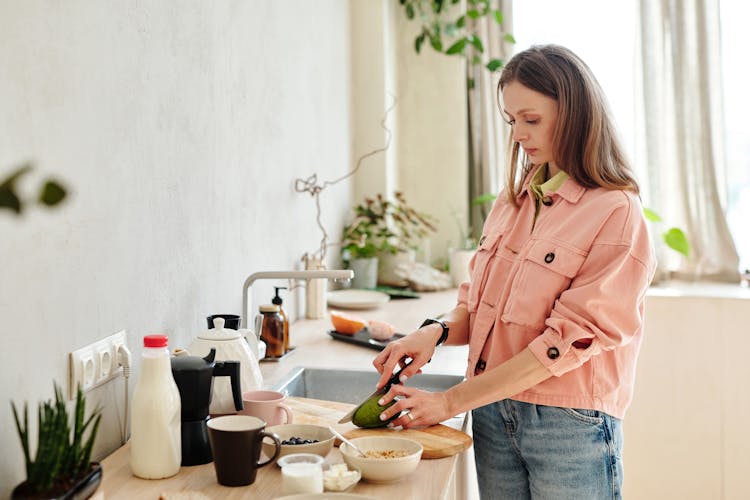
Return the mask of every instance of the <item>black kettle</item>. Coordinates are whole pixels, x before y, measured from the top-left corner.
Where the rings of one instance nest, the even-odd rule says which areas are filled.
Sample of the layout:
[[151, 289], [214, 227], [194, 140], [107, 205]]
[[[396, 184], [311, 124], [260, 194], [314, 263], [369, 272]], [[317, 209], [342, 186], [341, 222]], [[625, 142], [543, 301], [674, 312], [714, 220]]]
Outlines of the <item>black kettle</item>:
[[186, 466], [204, 464], [212, 461], [212, 455], [206, 425], [209, 418], [209, 409], [212, 393], [213, 377], [220, 376], [230, 376], [235, 410], [243, 410], [243, 405], [240, 378], [240, 361], [234, 361], [214, 362], [216, 350], [211, 348], [209, 354], [203, 358], [195, 356], [179, 355], [171, 357], [171, 365], [172, 373], [181, 397], [181, 434], [182, 456], [181, 465]]

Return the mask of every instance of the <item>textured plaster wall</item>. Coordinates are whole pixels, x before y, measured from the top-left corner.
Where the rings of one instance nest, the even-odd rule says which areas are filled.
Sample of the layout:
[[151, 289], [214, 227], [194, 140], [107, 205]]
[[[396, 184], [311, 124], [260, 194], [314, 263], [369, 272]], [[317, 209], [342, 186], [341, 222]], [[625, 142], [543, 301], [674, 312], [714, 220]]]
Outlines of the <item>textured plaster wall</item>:
[[[304, 252], [316, 250], [321, 235], [314, 224], [314, 200], [293, 191], [293, 179], [317, 172], [322, 179], [338, 178], [351, 167], [351, 89], [348, 3], [335, 0], [308, 2], [166, 2], [26, 1], [0, 0], [0, 178], [22, 161], [33, 160], [37, 169], [20, 187], [29, 193], [45, 174], [56, 175], [73, 190], [64, 207], [51, 213], [35, 207], [19, 219], [0, 212], [0, 312], [3, 347], [0, 381], [0, 498], [24, 478], [23, 460], [8, 401], [35, 403], [51, 397], [53, 379], [67, 387], [67, 352], [125, 328], [138, 372], [141, 335], [156, 332], [169, 333], [171, 347], [184, 346], [204, 325], [208, 313], [240, 311], [243, 279], [254, 271], [295, 268]], [[105, 406], [105, 419], [95, 452], [100, 459], [119, 445], [121, 404], [124, 385], [121, 379], [89, 393], [91, 403]], [[323, 199], [324, 223], [334, 235], [340, 231], [343, 215], [351, 207], [350, 183], [337, 184]], [[270, 300], [272, 282], [258, 282], [253, 303]]]

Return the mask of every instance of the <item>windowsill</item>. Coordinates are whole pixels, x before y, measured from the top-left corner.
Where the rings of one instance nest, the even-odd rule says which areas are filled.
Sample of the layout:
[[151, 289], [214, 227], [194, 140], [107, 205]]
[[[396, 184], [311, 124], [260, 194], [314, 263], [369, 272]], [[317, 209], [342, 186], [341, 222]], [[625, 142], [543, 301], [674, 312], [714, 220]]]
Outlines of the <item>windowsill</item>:
[[652, 297], [694, 297], [713, 299], [750, 299], [750, 287], [744, 285], [727, 283], [695, 282], [679, 281], [673, 280], [659, 283], [650, 287], [647, 292], [647, 296]]

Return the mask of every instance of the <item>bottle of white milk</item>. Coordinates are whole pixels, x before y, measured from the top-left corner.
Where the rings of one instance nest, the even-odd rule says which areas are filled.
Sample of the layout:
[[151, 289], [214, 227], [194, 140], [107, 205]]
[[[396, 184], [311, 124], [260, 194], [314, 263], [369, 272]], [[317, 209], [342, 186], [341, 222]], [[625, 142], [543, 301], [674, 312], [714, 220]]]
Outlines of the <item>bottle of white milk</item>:
[[179, 471], [181, 460], [181, 412], [180, 395], [172, 374], [166, 335], [146, 335], [144, 341], [140, 377], [134, 391], [131, 415], [130, 464], [132, 473], [136, 476], [147, 479], [157, 479], [173, 476]]

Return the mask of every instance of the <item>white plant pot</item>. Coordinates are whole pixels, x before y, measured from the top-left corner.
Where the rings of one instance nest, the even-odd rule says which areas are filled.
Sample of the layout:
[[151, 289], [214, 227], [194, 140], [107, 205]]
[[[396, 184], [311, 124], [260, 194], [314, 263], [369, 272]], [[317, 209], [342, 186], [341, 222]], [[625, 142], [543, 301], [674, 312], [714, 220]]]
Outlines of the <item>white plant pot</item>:
[[355, 258], [350, 260], [349, 264], [349, 268], [353, 270], [354, 276], [351, 282], [351, 288], [358, 289], [371, 289], [376, 288], [378, 276], [378, 260], [375, 256], [368, 258]]
[[460, 249], [451, 249], [449, 263], [450, 273], [453, 285], [457, 287], [464, 282], [469, 281], [470, 277], [469, 272], [469, 263], [475, 252], [475, 250]]

